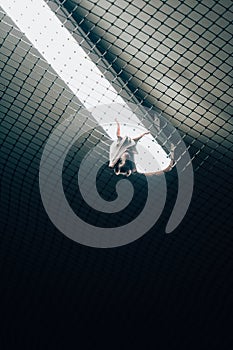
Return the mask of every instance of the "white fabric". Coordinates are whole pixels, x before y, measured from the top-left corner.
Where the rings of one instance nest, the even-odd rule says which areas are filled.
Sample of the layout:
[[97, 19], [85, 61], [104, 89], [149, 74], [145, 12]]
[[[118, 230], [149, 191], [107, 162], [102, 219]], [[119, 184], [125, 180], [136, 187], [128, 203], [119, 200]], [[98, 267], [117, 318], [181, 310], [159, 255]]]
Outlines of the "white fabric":
[[129, 151], [129, 153], [137, 153], [136, 147], [136, 143], [134, 140], [127, 136], [119, 138], [117, 140], [113, 141], [113, 142], [110, 147], [109, 158], [109, 166], [114, 166], [121, 157], [126, 151]]

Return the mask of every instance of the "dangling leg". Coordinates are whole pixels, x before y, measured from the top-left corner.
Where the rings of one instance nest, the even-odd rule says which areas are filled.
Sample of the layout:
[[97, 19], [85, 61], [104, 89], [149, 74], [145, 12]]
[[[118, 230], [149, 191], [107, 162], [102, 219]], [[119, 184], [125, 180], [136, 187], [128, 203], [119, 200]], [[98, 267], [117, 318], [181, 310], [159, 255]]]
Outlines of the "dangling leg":
[[120, 131], [120, 125], [117, 119], [115, 119], [115, 120], [117, 124], [117, 138], [121, 138]]
[[140, 140], [144, 135], [149, 134], [150, 134], [150, 131], [146, 131], [148, 132], [145, 132], [141, 135], [132, 139], [136, 142]]
[[[115, 120], [117, 124], [117, 141], [114, 141], [111, 146], [110, 149], [110, 154], [111, 152], [111, 148], [113, 145], [113, 152], [115, 153], [117, 151], [117, 147], [118, 147], [120, 142], [122, 138], [120, 134], [120, 125], [117, 119], [115, 117]], [[114, 167], [114, 163], [110, 161], [109, 163], [109, 167], [112, 168]], [[111, 154], [110, 157], [111, 159]]]

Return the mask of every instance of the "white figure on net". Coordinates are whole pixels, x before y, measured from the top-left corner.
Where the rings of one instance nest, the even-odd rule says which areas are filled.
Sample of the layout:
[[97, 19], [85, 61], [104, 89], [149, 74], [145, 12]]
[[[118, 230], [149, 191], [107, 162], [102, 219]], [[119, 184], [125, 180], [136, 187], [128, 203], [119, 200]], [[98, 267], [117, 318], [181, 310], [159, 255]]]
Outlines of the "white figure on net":
[[[115, 119], [117, 126], [117, 131], [116, 135], [118, 140], [113, 141], [110, 147], [109, 158], [109, 167], [113, 169], [116, 175], [123, 175], [128, 177], [132, 174], [138, 172], [135, 164], [134, 155], [138, 153], [137, 150], [137, 143], [141, 138], [150, 133], [150, 131], [145, 132], [137, 137], [132, 138], [128, 136], [121, 136], [120, 125], [117, 119]], [[171, 160], [169, 165], [165, 169], [158, 171], [145, 174], [148, 175], [160, 175], [171, 170], [174, 164], [174, 146], [175, 145], [171, 144], [171, 148], [170, 157]]]

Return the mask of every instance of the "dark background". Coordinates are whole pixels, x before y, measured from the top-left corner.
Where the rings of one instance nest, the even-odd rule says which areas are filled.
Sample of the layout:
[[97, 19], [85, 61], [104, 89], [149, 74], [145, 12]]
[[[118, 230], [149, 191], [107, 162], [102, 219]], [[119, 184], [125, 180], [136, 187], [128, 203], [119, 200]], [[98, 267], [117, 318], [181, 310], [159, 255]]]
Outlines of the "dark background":
[[[126, 246], [110, 249], [99, 249], [83, 246], [70, 240], [57, 230], [47, 216], [41, 201], [38, 182], [39, 163], [45, 142], [56, 123], [79, 109], [79, 101], [63, 84], [49, 66], [5, 14], [1, 11], [1, 154], [1, 205], [0, 270], [0, 349], [17, 349], [23, 344], [25, 349], [76, 348], [94, 348], [100, 345], [134, 348], [139, 345], [144, 348], [178, 348], [230, 349], [232, 345], [233, 264], [232, 235], [232, 135], [233, 123], [230, 105], [232, 96], [231, 81], [230, 41], [232, 10], [228, 1], [150, 1], [105, 3], [66, 1], [59, 4], [66, 24], [74, 23], [72, 18], [67, 20], [68, 10], [92, 42], [101, 37], [97, 46], [116, 73], [141, 102], [161, 108], [181, 133], [192, 157], [195, 177], [193, 198], [187, 214], [173, 234], [165, 235], [164, 230], [175, 200], [177, 189], [176, 171], [167, 174], [168, 198], [164, 211], [156, 225], [140, 239]], [[64, 185], [71, 202], [80, 204], [81, 198], [75, 188], [75, 158], [80, 156], [73, 148], [64, 170]], [[164, 56], [161, 62], [138, 44], [136, 51], [132, 39], [127, 39], [127, 29], [135, 23], [134, 39], [145, 42], [141, 34], [149, 34], [134, 19], [150, 24], [146, 15], [153, 19], [147, 45]], [[104, 198], [114, 199], [115, 180], [106, 165], [99, 174], [99, 188]], [[144, 200], [141, 189], [147, 184], [142, 174], [131, 179], [140, 198], [136, 206], [127, 208], [126, 216], [130, 219], [137, 213]], [[87, 221], [106, 220], [82, 205], [82, 216]], [[181, 91], [168, 85], [164, 90], [167, 76], [184, 87]], [[59, 2], [48, 2], [55, 10]], [[118, 51], [124, 41], [126, 50]], [[159, 43], [156, 48], [150, 38]], [[165, 69], [169, 61], [169, 70]]]

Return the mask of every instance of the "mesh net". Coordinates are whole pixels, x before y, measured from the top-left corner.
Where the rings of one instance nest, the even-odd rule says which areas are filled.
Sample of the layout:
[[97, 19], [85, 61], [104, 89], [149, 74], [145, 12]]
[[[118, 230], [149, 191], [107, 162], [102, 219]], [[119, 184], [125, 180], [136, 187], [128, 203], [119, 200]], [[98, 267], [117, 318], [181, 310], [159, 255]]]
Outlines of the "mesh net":
[[[195, 172], [200, 171], [203, 181], [208, 174], [221, 174], [222, 179], [230, 186], [231, 182], [229, 176], [232, 172], [232, 134], [233, 126], [231, 105], [232, 93], [231, 28], [232, 6], [230, 1], [158, 1], [154, 4], [146, 1], [129, 2], [125, 1], [71, 1], [47, 1], [49, 5], [73, 36], [79, 40], [80, 44], [101, 70], [123, 96], [125, 100], [133, 101], [140, 106], [144, 105], [157, 111], [162, 110], [165, 117], [178, 129], [190, 152]], [[40, 197], [35, 195], [33, 200], [35, 204], [28, 215], [33, 193], [37, 193], [35, 186], [37, 180], [39, 163], [44, 144], [56, 124], [79, 111], [81, 105], [78, 99], [16, 26], [5, 12], [1, 9], [1, 67], [1, 114], [3, 118], [1, 130], [3, 161], [2, 173], [5, 185], [4, 199], [7, 203], [5, 207], [6, 212], [13, 206], [16, 213], [25, 213], [21, 217], [25, 224], [37, 225], [36, 215], [40, 207]], [[222, 189], [217, 179], [210, 184], [206, 194], [200, 194], [200, 203], [210, 196], [209, 192], [215, 188]], [[93, 130], [86, 138], [86, 143], [95, 144], [96, 138]], [[171, 184], [175, 183], [175, 173], [169, 175]], [[39, 217], [42, 227], [47, 225], [45, 219]], [[104, 186], [106, 196], [108, 196], [108, 186]], [[139, 187], [144, 180], [138, 177]], [[171, 198], [175, 197], [176, 191], [172, 190]], [[75, 180], [75, 170], [70, 176]], [[226, 200], [230, 198], [226, 189]], [[4, 220], [5, 225], [13, 224]], [[84, 217], [89, 214], [84, 209]]]

